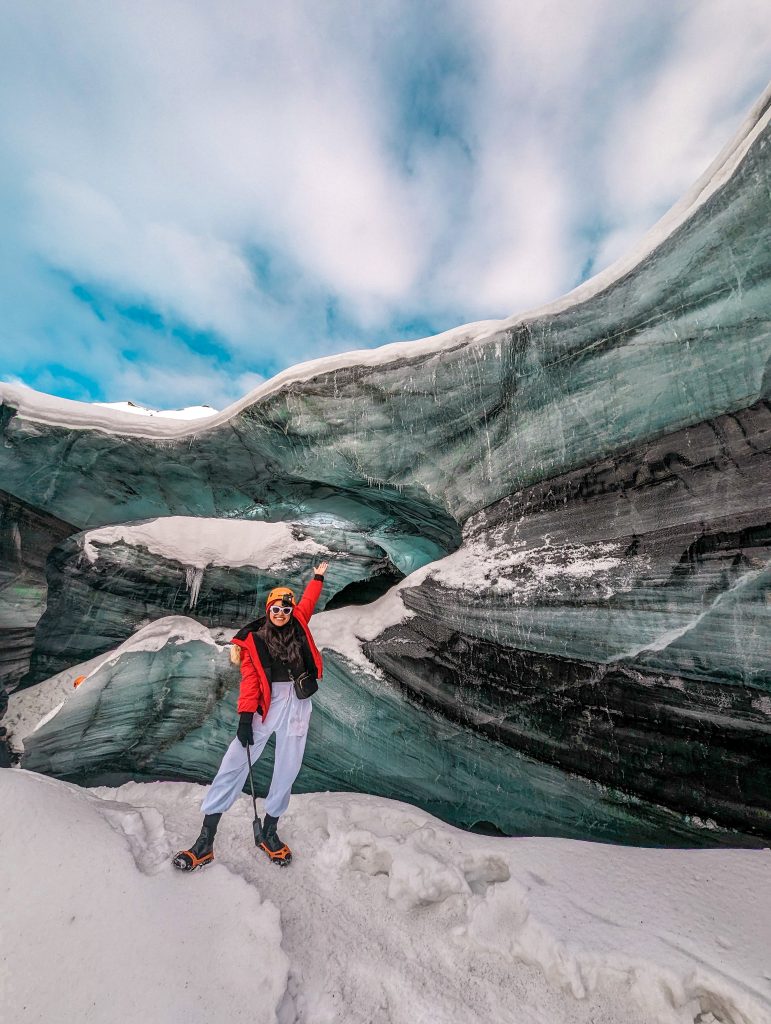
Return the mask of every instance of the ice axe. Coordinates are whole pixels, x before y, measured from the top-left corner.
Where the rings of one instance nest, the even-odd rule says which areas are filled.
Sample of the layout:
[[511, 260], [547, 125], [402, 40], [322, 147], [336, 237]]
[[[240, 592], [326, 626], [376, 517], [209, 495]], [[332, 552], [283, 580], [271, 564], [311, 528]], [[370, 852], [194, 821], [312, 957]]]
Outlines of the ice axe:
[[246, 752], [248, 764], [248, 774], [254, 809], [254, 817], [253, 826], [255, 845], [259, 847], [261, 845], [263, 837], [262, 834], [261, 823], [257, 815], [256, 800], [252, 776], [252, 766], [249, 746], [247, 743], [246, 748]]

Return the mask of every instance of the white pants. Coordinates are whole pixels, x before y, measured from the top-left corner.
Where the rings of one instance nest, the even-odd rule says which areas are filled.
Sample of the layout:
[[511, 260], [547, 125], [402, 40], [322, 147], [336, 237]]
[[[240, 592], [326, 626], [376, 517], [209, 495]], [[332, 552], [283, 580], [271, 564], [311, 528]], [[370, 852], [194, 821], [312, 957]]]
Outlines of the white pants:
[[[271, 704], [265, 723], [257, 712], [253, 718], [254, 743], [250, 748], [252, 762], [258, 759], [272, 733], [276, 734], [275, 762], [270, 789], [265, 801], [265, 811], [272, 817], [280, 817], [288, 807], [292, 787], [302, 764], [312, 706], [312, 699], [299, 700], [294, 693], [293, 683], [273, 683]], [[236, 737], [227, 749], [217, 773], [201, 805], [204, 814], [220, 813], [229, 809], [242, 792], [249, 771], [246, 749]]]

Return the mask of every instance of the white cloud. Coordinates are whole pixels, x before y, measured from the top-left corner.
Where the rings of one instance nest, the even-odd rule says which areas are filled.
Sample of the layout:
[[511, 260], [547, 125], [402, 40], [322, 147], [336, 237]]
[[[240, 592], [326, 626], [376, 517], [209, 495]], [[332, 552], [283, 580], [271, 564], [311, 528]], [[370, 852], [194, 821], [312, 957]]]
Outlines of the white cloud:
[[108, 289], [124, 300], [139, 299], [170, 318], [185, 322], [198, 330], [215, 330], [225, 336], [245, 337], [256, 319], [258, 304], [266, 299], [259, 295], [246, 262], [232, 244], [216, 238], [193, 234], [176, 224], [128, 218], [110, 198], [83, 184], [52, 173], [36, 175], [32, 183], [34, 199], [29, 230], [37, 251], [54, 266], [66, 270], [74, 279], [87, 281]]
[[[0, 297], [10, 309], [4, 324], [9, 371], [23, 376], [33, 364], [72, 362], [102, 374], [110, 397], [157, 403], [155, 377], [135, 364], [159, 360], [164, 374], [185, 352], [182, 340], [160, 340], [136, 325], [100, 317], [69, 293], [73, 281], [108, 292], [123, 303], [151, 306], [172, 323], [215, 333], [243, 374], [274, 368], [328, 351], [364, 346], [396, 324], [421, 316], [444, 328], [459, 320], [503, 316], [547, 300], [572, 287], [590, 256], [598, 268], [628, 246], [684, 191], [730, 136], [762, 83], [756, 70], [771, 54], [771, 29], [762, 2], [680, 1], [658, 8], [642, 2], [535, 0], [457, 0], [434, 6], [397, 0], [355, 9], [347, 2], [280, 4], [242, 0], [206, 5], [177, 0], [117, 0], [111, 3], [41, 1], [9, 7], [0, 55], [0, 84], [13, 102], [0, 117], [0, 205], [8, 217], [0, 251]], [[179, 401], [221, 404], [232, 378], [207, 375], [204, 356], [191, 353]], [[124, 366], [119, 351], [132, 348], [135, 362]]]
[[470, 201], [472, 227], [467, 233], [463, 248], [456, 248], [444, 272], [465, 306], [481, 318], [491, 315], [505, 316], [513, 310], [549, 300], [568, 278], [568, 214], [563, 183], [550, 153], [531, 145], [514, 152], [493, 146], [486, 150]]
[[679, 5], [680, 16], [674, 25], [662, 60], [617, 113], [606, 141], [605, 178], [611, 218], [619, 227], [608, 237], [602, 255], [607, 263], [619, 256], [695, 182], [735, 131], [745, 111], [736, 103], [739, 98], [748, 106], [765, 85], [762, 68], [768, 68], [771, 55], [771, 22], [766, 2], [743, 0], [735, 5], [719, 0], [703, 0]]

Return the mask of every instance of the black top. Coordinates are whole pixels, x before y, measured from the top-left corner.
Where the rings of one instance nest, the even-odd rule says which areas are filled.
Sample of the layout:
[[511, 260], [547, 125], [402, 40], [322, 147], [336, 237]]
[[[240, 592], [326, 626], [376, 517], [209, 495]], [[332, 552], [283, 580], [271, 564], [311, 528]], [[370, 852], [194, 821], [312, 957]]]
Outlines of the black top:
[[274, 658], [266, 646], [265, 651], [269, 663], [263, 666], [271, 683], [282, 682], [290, 682], [291, 678], [289, 666], [282, 660], [278, 658]]

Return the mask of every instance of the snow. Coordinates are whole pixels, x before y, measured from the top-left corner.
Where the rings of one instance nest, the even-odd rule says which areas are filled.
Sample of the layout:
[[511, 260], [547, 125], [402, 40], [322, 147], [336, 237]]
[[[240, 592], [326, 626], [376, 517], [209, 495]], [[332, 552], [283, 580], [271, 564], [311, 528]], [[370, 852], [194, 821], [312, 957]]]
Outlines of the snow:
[[217, 410], [208, 405], [187, 407], [182, 409], [172, 410], [161, 410], [151, 409], [129, 401], [116, 403], [96, 402], [92, 404], [102, 408], [108, 408], [135, 415], [158, 417], [181, 420], [199, 419], [216, 415]]
[[[591, 578], [610, 592], [608, 575], [612, 570], [623, 569], [627, 575], [631, 574], [632, 561], [612, 555], [619, 547], [611, 542], [588, 545], [564, 544], [552, 546], [545, 537], [545, 543], [536, 549], [496, 546], [491, 547], [483, 541], [467, 539], [458, 550], [411, 573], [380, 598], [367, 605], [357, 606], [353, 615], [349, 607], [325, 611], [314, 615], [314, 636], [320, 649], [331, 649], [376, 676], [380, 672], [363, 654], [362, 644], [375, 639], [390, 627], [409, 620], [415, 613], [403, 604], [402, 592], [420, 585], [430, 576], [450, 589], [480, 594], [491, 589], [491, 579], [495, 579], [495, 590], [516, 602], [524, 602], [533, 594], [542, 593], [549, 583], [559, 579], [584, 580]], [[623, 586], [623, 579], [616, 578], [613, 586]]]
[[534, 594], [543, 594], [554, 580], [582, 580], [593, 579], [606, 585], [608, 574], [614, 569], [629, 569], [631, 562], [628, 557], [623, 558], [620, 546], [611, 542], [600, 542], [588, 545], [562, 542], [554, 546], [547, 535], [542, 545], [534, 548], [508, 543], [500, 539], [500, 528], [481, 539], [467, 538], [458, 550], [433, 564], [432, 575], [449, 588], [479, 593], [490, 588], [493, 579], [497, 591], [516, 601], [523, 601]]
[[295, 853], [291, 868], [278, 869], [255, 851], [251, 833], [252, 801], [243, 795], [220, 823], [215, 864], [191, 876], [176, 872], [169, 863], [174, 852], [189, 845], [198, 833], [203, 786], [161, 782], [87, 791], [19, 769], [0, 772], [0, 803], [3, 815], [3, 924], [0, 953], [4, 969], [4, 1008], [10, 1020], [127, 1022], [278, 1021], [282, 1023], [461, 1024], [471, 1020], [533, 1024], [765, 1024], [771, 1020], [771, 895], [769, 850], [680, 851], [630, 848], [554, 839], [505, 839], [466, 834], [406, 804], [359, 794], [294, 795], [280, 831]]
[[[131, 524], [121, 524], [88, 531], [84, 536], [84, 552], [92, 564], [99, 556], [97, 545], [109, 545], [121, 542], [128, 545], [145, 547], [151, 553], [199, 569], [212, 565], [235, 567], [251, 566], [273, 570], [296, 557], [324, 555], [328, 550], [310, 538], [296, 539], [291, 524], [244, 520], [172, 516]], [[190, 586], [195, 582], [191, 575]]]
[[168, 863], [168, 839], [161, 814], [150, 805], [140, 810], [91, 795], [87, 791], [23, 771], [7, 770], [0, 781], [3, 815], [3, 927], [0, 931], [4, 1019], [33, 1022], [72, 1021], [208, 1024], [217, 1020], [273, 1022], [274, 1010], [286, 987], [289, 961], [281, 946], [281, 928], [277, 906], [261, 899], [258, 889], [224, 867], [214, 866], [202, 886], [190, 888], [169, 870], [158, 873], [158, 863]]
[[353, 663], [365, 667], [371, 674], [378, 674], [378, 669], [364, 656], [361, 643], [373, 640], [385, 630], [412, 617], [415, 613], [405, 607], [401, 595], [401, 591], [421, 584], [430, 573], [437, 572], [446, 558], [428, 564], [413, 572], [388, 590], [383, 596], [367, 605], [355, 606], [355, 614], [347, 607], [315, 613], [313, 620], [313, 635], [319, 650], [332, 649]]
[[112, 663], [125, 653], [140, 651], [157, 652], [168, 643], [177, 644], [187, 643], [196, 640], [217, 647], [223, 644], [215, 638], [221, 631], [213, 631], [192, 619], [182, 616], [168, 616], [154, 621], [139, 629], [128, 639], [107, 654], [93, 660], [96, 664], [87, 676], [92, 674], [103, 664]]
[[111, 433], [161, 439], [187, 437], [226, 423], [247, 407], [275, 393], [285, 386], [355, 365], [376, 367], [397, 359], [421, 357], [459, 346], [497, 344], [499, 331], [547, 316], [551, 316], [587, 301], [627, 275], [657, 247], [683, 225], [732, 175], [750, 148], [771, 123], [771, 89], [771, 85], [750, 112], [737, 133], [682, 199], [657, 222], [629, 254], [564, 296], [542, 307], [501, 320], [487, 320], [461, 326], [423, 340], [396, 342], [373, 349], [365, 349], [321, 358], [293, 366], [275, 376], [220, 412], [194, 423], [155, 416], [139, 416], [133, 411], [57, 398], [39, 393], [23, 385], [0, 382], [0, 404], [8, 403], [28, 420], [65, 426], [72, 429], [96, 429]]
[[495, 334], [505, 321], [488, 320], [461, 326], [424, 340], [395, 342], [375, 349], [365, 349], [316, 359], [289, 367], [220, 412], [193, 424], [155, 417], [140, 417], [122, 410], [60, 398], [39, 392], [23, 384], [0, 382], [0, 405], [9, 403], [27, 420], [75, 429], [96, 429], [106, 433], [165, 440], [193, 436], [228, 422], [244, 409], [270, 396], [285, 386], [354, 365], [377, 366], [393, 360], [422, 354], [469, 343], [476, 343]]

